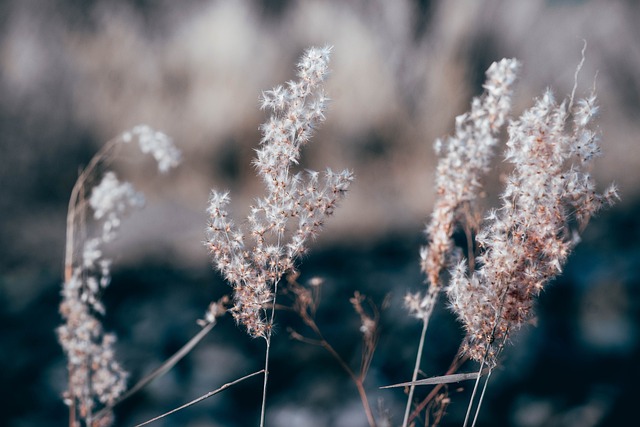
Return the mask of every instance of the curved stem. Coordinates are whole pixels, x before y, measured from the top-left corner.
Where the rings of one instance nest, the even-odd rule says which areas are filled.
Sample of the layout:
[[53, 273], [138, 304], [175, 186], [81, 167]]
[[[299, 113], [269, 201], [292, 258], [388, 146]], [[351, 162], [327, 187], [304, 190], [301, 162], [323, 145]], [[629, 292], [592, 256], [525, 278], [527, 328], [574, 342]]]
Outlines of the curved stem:
[[102, 162], [107, 160], [111, 151], [121, 142], [121, 138], [117, 137], [106, 143], [92, 158], [89, 163], [80, 173], [73, 187], [69, 201], [66, 221], [67, 221], [65, 254], [64, 277], [65, 281], [69, 281], [72, 275], [75, 250], [75, 229], [77, 210], [82, 201], [84, 197], [82, 193], [86, 182], [98, 165]]

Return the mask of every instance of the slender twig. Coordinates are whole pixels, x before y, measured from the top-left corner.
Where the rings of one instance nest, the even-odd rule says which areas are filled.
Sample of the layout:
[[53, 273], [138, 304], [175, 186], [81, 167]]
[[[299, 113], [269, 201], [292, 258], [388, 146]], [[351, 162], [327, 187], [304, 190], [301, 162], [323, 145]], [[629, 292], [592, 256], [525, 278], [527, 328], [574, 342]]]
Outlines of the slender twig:
[[486, 357], [483, 359], [478, 372], [470, 400], [465, 417], [464, 424], [463, 422], [463, 427], [467, 427], [469, 419], [471, 411], [480, 380], [482, 376], [480, 375], [484, 367], [486, 361]]
[[[508, 286], [501, 298], [501, 303], [497, 313], [496, 318], [491, 334], [491, 341], [493, 341], [495, 337], [496, 330], [502, 314], [502, 311], [509, 287]], [[467, 410], [464, 422], [463, 427], [467, 426], [473, 404], [481, 376], [482, 375], [478, 375], [474, 387]], [[488, 344], [485, 350], [481, 364], [478, 373], [482, 372], [488, 356], [492, 344]], [[474, 420], [476, 418], [480, 408], [481, 402], [487, 383], [485, 382], [481, 398]]]
[[[495, 320], [490, 336], [490, 340], [484, 352], [483, 358], [478, 372], [481, 373], [489, 355], [492, 343], [494, 341], [498, 325], [500, 321], [505, 302], [510, 286], [509, 284], [500, 299], [501, 302], [496, 315]], [[481, 375], [479, 375], [476, 380], [474, 387], [467, 410], [463, 427], [467, 426], [475, 398]], [[482, 393], [474, 419], [474, 425], [475, 423], [475, 419], [478, 415], [488, 380], [484, 384]], [[503, 342], [499, 348], [500, 351], [508, 333], [508, 327], [504, 334]], [[488, 368], [490, 373], [492, 368]], [[496, 354], [496, 360], [498, 355], [500, 353]]]
[[183, 358], [208, 334], [215, 325], [212, 321], [205, 326], [181, 348], [168, 359], [160, 366], [140, 380], [137, 383], [110, 405], [107, 406], [102, 409], [95, 415], [97, 419], [107, 411], [112, 409], [116, 406], [136, 393], [150, 383], [150, 382], [166, 373], [170, 370]]
[[309, 327], [311, 327], [320, 339], [320, 345], [331, 354], [344, 370], [350, 377], [356, 386], [367, 417], [368, 422], [371, 427], [375, 427], [376, 423], [363, 384], [364, 378], [355, 374], [355, 373], [331, 345], [323, 336], [315, 323], [311, 318], [310, 323], [306, 322]]
[[260, 374], [264, 372], [264, 370], [261, 370], [245, 376], [225, 384], [219, 388], [213, 391], [209, 392], [204, 395], [168, 412], [149, 420], [142, 423], [136, 425], [135, 427], [141, 427], [149, 424], [165, 417], [186, 408], [202, 401], [214, 395], [219, 393], [232, 386], [247, 379]]
[[582, 69], [585, 62], [586, 56], [585, 54], [587, 46], [587, 41], [583, 39], [583, 47], [581, 53], [581, 60], [578, 65], [575, 72], [574, 77], [574, 86], [573, 86], [567, 110], [571, 110], [574, 100], [578, 84], [578, 78], [579, 74]]
[[356, 386], [363, 405], [368, 422], [371, 427], [375, 427], [376, 423], [373, 414], [364, 386], [364, 380], [367, 372], [361, 369], [361, 373], [358, 377], [354, 371], [350, 368], [344, 360], [322, 335], [319, 330], [319, 329], [313, 321], [314, 328], [313, 328], [320, 338], [322, 342], [322, 347], [326, 349], [339, 363], [352, 379]]
[[[92, 158], [89, 163], [80, 173], [72, 189], [68, 207], [67, 218], [64, 276], [66, 281], [71, 279], [73, 271], [73, 265], [75, 253], [75, 227], [77, 216], [77, 209], [82, 207], [84, 196], [83, 192], [85, 184], [88, 179], [99, 164], [108, 160], [109, 152], [115, 148], [122, 139], [118, 137], [107, 142]], [[83, 212], [83, 208], [79, 211]]]
[[[92, 158], [87, 166], [79, 172], [78, 178], [74, 184], [69, 201], [66, 222], [66, 236], [64, 270], [64, 283], [68, 282], [72, 279], [76, 252], [76, 226], [79, 226], [81, 235], [80, 241], [84, 241], [86, 224], [85, 196], [84, 191], [86, 182], [100, 162], [107, 161], [109, 152], [118, 144], [119, 139], [115, 138], [110, 141], [97, 152]], [[69, 406], [69, 423], [70, 427], [76, 427], [77, 407], [75, 397], [69, 396], [71, 402]], [[72, 365], [69, 361], [68, 367], [69, 377], [70, 384], [74, 369]], [[85, 417], [88, 426], [91, 424], [92, 415], [90, 411]], [[87, 382], [91, 382], [91, 376], [88, 374]]]
[[[493, 371], [493, 367], [491, 368], [486, 368], [485, 370], [486, 372], [488, 369], [487, 376], [484, 383], [483, 388], [478, 404], [472, 425], [474, 427], [476, 423], [483, 401], [488, 384], [490, 378]], [[504, 348], [504, 345], [507, 339], [509, 332], [509, 328], [507, 328], [503, 337], [496, 353], [496, 360]]]
[[423, 320], [423, 326], [419, 343], [414, 369], [412, 376], [411, 382], [412, 382], [408, 395], [407, 402], [405, 410], [403, 422], [402, 426], [406, 427], [407, 425], [413, 399], [415, 388], [415, 384], [420, 367], [420, 363], [422, 356], [426, 333], [428, 325], [428, 319]]
[[472, 424], [472, 427], [475, 427], [476, 423], [485, 394], [489, 380], [493, 371], [493, 369], [489, 369], [487, 376], [484, 383], [482, 391], [474, 417]]
[[320, 346], [330, 353], [352, 380], [356, 386], [370, 427], [375, 427], [376, 423], [364, 386], [364, 380], [367, 372], [362, 368], [358, 376], [324, 337], [314, 320], [306, 311], [300, 311], [299, 314], [304, 322], [318, 337], [318, 341], [309, 339], [294, 331], [291, 332], [291, 337], [296, 340]]
[[264, 372], [263, 391], [261, 409], [260, 423], [260, 427], [264, 427], [265, 418], [266, 410], [266, 397], [268, 381], [270, 348], [272, 333], [274, 322], [276, 302], [277, 290], [279, 280], [276, 280], [274, 288], [274, 299], [272, 305], [271, 311], [271, 315], [269, 321], [269, 327], [265, 338], [266, 342], [265, 359], [265, 363], [263, 371]]
[[324, 343], [320, 340], [315, 340], [304, 336], [300, 334], [291, 328], [287, 328], [290, 335], [290, 338], [306, 344], [322, 347]]

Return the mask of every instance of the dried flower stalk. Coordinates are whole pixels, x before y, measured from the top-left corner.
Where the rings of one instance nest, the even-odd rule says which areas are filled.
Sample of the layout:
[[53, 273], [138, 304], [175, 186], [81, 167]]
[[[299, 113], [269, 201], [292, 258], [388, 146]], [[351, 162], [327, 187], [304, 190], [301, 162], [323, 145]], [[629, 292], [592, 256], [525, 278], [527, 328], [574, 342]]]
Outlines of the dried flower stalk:
[[[210, 219], [207, 229], [207, 246], [213, 258], [215, 266], [233, 287], [234, 308], [230, 309], [236, 322], [243, 325], [250, 336], [266, 338], [267, 346], [265, 361], [265, 378], [263, 400], [266, 394], [270, 341], [274, 315], [277, 286], [284, 274], [295, 271], [295, 259], [307, 250], [307, 241], [318, 234], [326, 218], [333, 214], [338, 202], [344, 195], [353, 179], [352, 172], [345, 170], [337, 174], [329, 169], [321, 176], [318, 172], [292, 173], [291, 168], [298, 163], [301, 149], [310, 139], [316, 127], [326, 119], [324, 113], [328, 99], [323, 92], [323, 83], [329, 71], [328, 66], [331, 47], [307, 49], [298, 64], [297, 79], [262, 94], [261, 107], [272, 111], [271, 118], [261, 126], [262, 137], [254, 165], [267, 190], [267, 195], [257, 199], [248, 216], [249, 233], [252, 243], [247, 244], [245, 236], [229, 217], [226, 209], [230, 201], [229, 194], [212, 190], [208, 210]], [[263, 401], [261, 420], [263, 425], [265, 405]]]
[[[101, 167], [107, 165], [121, 146], [136, 138], [142, 151], [151, 153], [157, 161], [160, 172], [164, 172], [180, 163], [180, 153], [167, 136], [146, 126], [137, 126], [132, 130], [109, 142], [94, 157], [89, 164], [81, 173], [72, 190], [67, 217], [67, 235], [65, 263], [65, 274], [60, 311], [65, 323], [57, 329], [58, 338], [67, 357], [69, 376], [69, 385], [65, 395], [65, 402], [70, 408], [70, 426], [110, 426], [113, 420], [112, 411], [107, 409], [125, 392], [127, 374], [115, 358], [115, 335], [104, 331], [100, 319], [106, 312], [100, 299], [102, 293], [110, 283], [111, 260], [105, 257], [103, 252], [105, 245], [115, 239], [123, 217], [130, 209], [142, 206], [144, 202], [143, 195], [135, 190], [129, 182], [120, 182], [114, 172], [108, 171], [104, 173], [100, 182], [92, 188], [87, 200], [88, 183], [97, 177]], [[100, 228], [98, 235], [88, 236], [86, 223], [89, 212]]]

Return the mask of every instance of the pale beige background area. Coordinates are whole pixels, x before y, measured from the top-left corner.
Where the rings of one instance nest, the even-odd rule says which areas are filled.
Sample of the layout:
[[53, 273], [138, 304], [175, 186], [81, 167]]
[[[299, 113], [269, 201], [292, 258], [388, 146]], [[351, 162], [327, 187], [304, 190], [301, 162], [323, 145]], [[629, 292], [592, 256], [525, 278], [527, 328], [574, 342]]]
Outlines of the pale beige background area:
[[[596, 80], [601, 110], [599, 124], [605, 156], [596, 162], [595, 176], [603, 187], [612, 180], [619, 184], [624, 205], [640, 197], [640, 25], [640, 9], [635, 1], [608, 0], [576, 1], [364, 1], [312, 1], [275, 3], [216, 1], [159, 2], [150, 8], [137, 8], [122, 2], [99, 2], [81, 8], [45, 2], [19, 1], [8, 3], [0, 50], [3, 109], [22, 113], [17, 126], [35, 127], [33, 140], [9, 141], [10, 127], [3, 129], [2, 175], [7, 183], [29, 173], [30, 157], [54, 156], [68, 146], [86, 145], [84, 162], [104, 141], [137, 124], [146, 123], [171, 135], [184, 153], [184, 164], [169, 176], [157, 178], [150, 164], [131, 154], [116, 167], [147, 194], [148, 209], [132, 218], [117, 246], [132, 263], [139, 252], [170, 249], [182, 262], [198, 264], [208, 261], [203, 246], [206, 202], [210, 188], [231, 189], [236, 217], [242, 219], [252, 198], [263, 191], [249, 164], [260, 137], [258, 127], [268, 114], [258, 110], [260, 92], [294, 77], [294, 64], [306, 46], [333, 44], [332, 73], [327, 90], [332, 99], [327, 120], [304, 153], [302, 168], [352, 168], [358, 180], [318, 243], [343, 238], [371, 239], [397, 229], [419, 229], [428, 216], [434, 195], [432, 186], [434, 170], [433, 140], [452, 131], [455, 115], [465, 111], [472, 95], [479, 93], [484, 71], [492, 61], [508, 56], [519, 57], [523, 65], [515, 96], [516, 112], [520, 112], [548, 86], [560, 97], [570, 94], [583, 42], [587, 40], [586, 63], [580, 75], [578, 94], [587, 94]], [[63, 227], [65, 201], [61, 200], [51, 210], [6, 219], [44, 236], [57, 246], [63, 234], [50, 229]], [[44, 126], [58, 126], [56, 140], [43, 147], [41, 135]], [[489, 200], [496, 200], [498, 173], [489, 178]], [[83, 129], [84, 140], [67, 137], [67, 129]], [[61, 186], [71, 187], [70, 174]], [[14, 198], [30, 196], [8, 192]], [[497, 171], [505, 167], [497, 158]]]

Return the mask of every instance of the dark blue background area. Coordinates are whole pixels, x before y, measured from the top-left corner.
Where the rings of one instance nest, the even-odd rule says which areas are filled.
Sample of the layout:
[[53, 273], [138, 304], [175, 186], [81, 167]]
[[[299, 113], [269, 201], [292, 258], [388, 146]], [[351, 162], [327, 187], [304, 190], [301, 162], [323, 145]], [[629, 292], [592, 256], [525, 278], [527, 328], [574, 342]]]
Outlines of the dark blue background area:
[[[514, 335], [491, 381], [480, 419], [481, 425], [573, 425], [569, 419], [589, 421], [589, 411], [603, 409], [596, 426], [620, 425], [634, 416], [633, 396], [640, 374], [637, 364], [640, 348], [636, 329], [640, 319], [640, 284], [636, 266], [640, 254], [638, 228], [634, 213], [613, 210], [594, 220], [592, 227], [571, 257], [564, 273], [544, 291], [537, 305], [537, 326], [528, 326]], [[380, 240], [316, 249], [301, 263], [301, 283], [308, 279], [310, 274], [321, 273], [325, 281], [316, 320], [329, 342], [354, 369], [358, 369], [360, 347], [359, 320], [348, 301], [356, 289], [378, 304], [389, 297], [389, 307], [381, 311], [379, 343], [366, 384], [375, 408], [379, 396], [399, 424], [403, 394], [401, 389], [380, 391], [375, 388], [409, 379], [421, 325], [410, 319], [399, 306], [406, 288], [418, 289], [422, 279], [416, 263], [420, 233], [396, 233]], [[182, 270], [171, 265], [170, 259], [146, 261], [135, 269], [117, 270], [104, 299], [109, 311], [104, 327], [119, 334], [118, 357], [136, 380], [154, 368], [199, 330], [194, 320], [203, 314], [209, 301], [230, 290], [206, 265], [200, 270]], [[64, 360], [52, 329], [58, 324], [59, 280], [48, 272], [41, 272], [36, 279], [44, 291], [15, 308], [5, 294], [0, 303], [2, 363], [2, 407], [3, 417], [9, 426], [64, 425], [67, 412], [59, 397], [65, 381]], [[259, 370], [263, 364], [264, 341], [247, 337], [226, 315], [197, 348], [168, 375], [117, 408], [118, 425], [130, 425], [177, 406], [242, 375]], [[289, 339], [288, 327], [311, 336], [294, 313], [280, 311], [277, 315], [277, 333], [273, 341], [268, 407], [286, 404], [323, 414], [329, 426], [336, 422], [346, 402], [357, 399], [356, 389], [332, 357], [321, 348]], [[259, 414], [261, 379], [253, 378], [167, 419], [163, 425], [186, 425], [195, 419], [210, 420], [217, 425], [253, 425]], [[428, 332], [423, 368], [428, 376], [443, 374], [454, 356], [462, 334], [458, 325], [441, 300]], [[585, 334], [584, 316], [593, 316], [607, 322], [612, 315], [631, 329], [612, 341], [590, 339]], [[470, 392], [470, 382], [448, 387], [452, 402], [442, 425], [460, 425]], [[617, 313], [601, 301], [613, 292], [606, 289], [613, 284], [625, 298]], [[228, 366], [219, 355], [208, 361], [197, 354], [220, 346], [228, 350]], [[548, 415], [544, 424], [527, 421], [525, 408], [536, 408]], [[207, 383], [197, 378], [209, 376], [208, 370], [219, 383]], [[3, 286], [29, 286], [18, 279]], [[417, 390], [417, 396], [424, 396], [431, 388], [425, 387]], [[595, 302], [587, 295], [601, 292]], [[607, 235], [606, 244], [595, 238]], [[287, 296], [280, 296], [281, 304], [287, 304]], [[240, 366], [232, 358], [242, 359]], [[470, 364], [463, 371], [475, 369]]]

